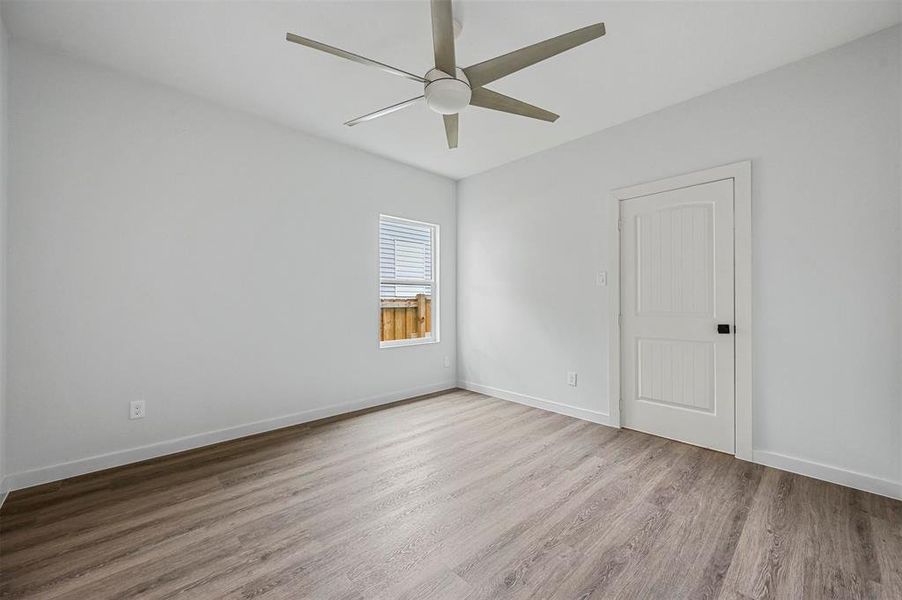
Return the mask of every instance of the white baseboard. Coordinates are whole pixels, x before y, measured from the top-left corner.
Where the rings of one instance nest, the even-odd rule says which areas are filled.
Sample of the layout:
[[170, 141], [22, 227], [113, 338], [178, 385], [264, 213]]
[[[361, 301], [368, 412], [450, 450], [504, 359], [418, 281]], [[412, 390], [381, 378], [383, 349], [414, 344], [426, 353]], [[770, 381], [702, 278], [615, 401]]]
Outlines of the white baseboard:
[[[443, 382], [300, 412], [279, 417], [129, 449], [81, 459], [8, 475], [0, 481], [0, 508], [10, 491], [47, 483], [96, 471], [128, 464], [311, 421], [454, 388], [455, 382]], [[752, 457], [756, 463], [888, 497], [902, 500], [902, 483], [769, 451], [755, 450]], [[462, 381], [456, 383], [458, 387], [490, 396], [616, 428], [608, 414], [475, 383]]]
[[614, 423], [609, 414], [582, 408], [536, 397], [466, 381], [459, 381], [458, 387], [497, 398], [549, 411], [592, 422], [612, 427], [619, 428], [619, 424]]
[[860, 490], [888, 497], [902, 500], [902, 482], [897, 482], [861, 473], [768, 451], [756, 450], [753, 453], [754, 462], [767, 466]]
[[165, 441], [152, 444], [94, 456], [7, 475], [3, 482], [6, 490], [12, 491], [137, 462], [286, 427], [423, 395], [456, 388], [456, 382], [448, 381], [430, 385], [407, 389], [339, 404], [316, 408], [288, 415]]
[[[759, 450], [753, 450], [753, 462], [767, 466], [860, 490], [888, 497], [902, 500], [902, 483], [815, 462], [788, 456], [774, 452]], [[497, 398], [613, 427], [618, 427], [607, 414], [576, 407], [527, 395], [470, 382], [460, 381], [458, 387]]]

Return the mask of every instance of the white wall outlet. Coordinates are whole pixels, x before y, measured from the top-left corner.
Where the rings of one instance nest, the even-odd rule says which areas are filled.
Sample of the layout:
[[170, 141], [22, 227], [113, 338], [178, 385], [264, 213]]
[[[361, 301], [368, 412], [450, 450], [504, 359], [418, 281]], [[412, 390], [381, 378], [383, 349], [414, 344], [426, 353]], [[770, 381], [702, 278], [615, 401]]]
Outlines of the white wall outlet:
[[600, 287], [607, 285], [607, 271], [600, 271], [596, 273], [596, 285]]
[[567, 382], [569, 386], [577, 387], [577, 372], [573, 371], [567, 371]]
[[136, 419], [140, 419], [145, 417], [145, 400], [136, 400], [130, 402], [129, 409], [129, 418], [133, 420]]
[[444, 356], [443, 361], [443, 365], [446, 369], [451, 367], [451, 360], [449, 356]]

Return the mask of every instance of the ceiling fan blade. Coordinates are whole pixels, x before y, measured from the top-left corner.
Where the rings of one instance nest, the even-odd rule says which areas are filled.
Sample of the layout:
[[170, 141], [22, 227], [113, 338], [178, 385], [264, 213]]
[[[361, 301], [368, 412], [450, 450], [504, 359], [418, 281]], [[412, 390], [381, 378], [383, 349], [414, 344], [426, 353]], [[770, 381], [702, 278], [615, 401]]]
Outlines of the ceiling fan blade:
[[451, 76], [456, 78], [456, 64], [454, 38], [452, 7], [451, 0], [431, 0], [431, 7], [435, 64], [436, 68]]
[[375, 119], [413, 105], [424, 98], [422, 95], [399, 103], [365, 115], [355, 118], [343, 124], [349, 126], [353, 126], [357, 124]]
[[295, 43], [325, 52], [340, 57], [368, 66], [375, 67], [385, 72], [395, 75], [407, 78], [420, 83], [426, 83], [425, 79], [416, 75], [371, 59], [304, 37], [291, 33], [286, 33], [286, 40]]
[[458, 147], [458, 140], [459, 118], [459, 114], [452, 114], [448, 115], [443, 115], [443, 117], [448, 145], [449, 149], [454, 149]]
[[513, 114], [539, 119], [544, 121], [553, 122], [559, 118], [559, 115], [527, 103], [485, 88], [475, 88], [472, 90], [471, 105]]
[[580, 45], [604, 35], [605, 31], [605, 23], [597, 23], [520, 49], [463, 69], [472, 87], [479, 87]]

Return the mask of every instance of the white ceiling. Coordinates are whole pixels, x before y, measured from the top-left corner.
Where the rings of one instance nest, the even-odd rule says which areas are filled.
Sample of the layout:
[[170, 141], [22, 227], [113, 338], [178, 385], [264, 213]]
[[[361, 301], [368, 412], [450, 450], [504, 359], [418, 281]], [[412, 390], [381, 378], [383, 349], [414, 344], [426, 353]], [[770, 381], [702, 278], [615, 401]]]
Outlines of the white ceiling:
[[900, 22], [902, 13], [899, 2], [681, 2], [455, 1], [454, 12], [464, 28], [457, 42], [458, 65], [464, 66], [597, 21], [606, 22], [607, 36], [495, 82], [488, 87], [561, 114], [555, 124], [470, 107], [461, 114], [459, 149], [447, 150], [441, 119], [422, 104], [352, 128], [342, 126], [345, 120], [423, 93], [419, 84], [284, 41], [286, 32], [293, 32], [420, 74], [432, 67], [430, 12], [427, 1], [234, 2], [168, 1], [61, 1], [29, 2], [18, 0], [3, 3], [5, 25], [13, 39], [27, 39], [65, 53], [146, 77], [324, 138], [332, 139], [454, 178], [464, 177], [634, 118], [849, 41]]

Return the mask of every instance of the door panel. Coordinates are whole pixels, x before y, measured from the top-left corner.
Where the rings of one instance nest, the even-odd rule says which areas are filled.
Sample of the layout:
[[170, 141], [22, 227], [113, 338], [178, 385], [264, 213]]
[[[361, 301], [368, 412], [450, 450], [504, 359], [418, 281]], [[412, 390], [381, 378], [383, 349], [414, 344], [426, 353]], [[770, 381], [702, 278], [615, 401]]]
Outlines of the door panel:
[[638, 255], [637, 264], [639, 275], [637, 283], [637, 313], [644, 316], [657, 314], [707, 317], [712, 315], [714, 302], [712, 241], [710, 236], [713, 220], [713, 204], [691, 203], [636, 215], [637, 240], [636, 245]]
[[715, 407], [715, 344], [708, 342], [664, 340], [638, 338], [637, 343], [637, 358], [638, 380], [637, 398], [642, 401], [674, 406], [712, 413]]
[[730, 453], [734, 452], [734, 357], [733, 334], [718, 334], [717, 324], [733, 324], [733, 179], [728, 179], [621, 201], [621, 303], [622, 319], [621, 342], [623, 409], [623, 426]]

